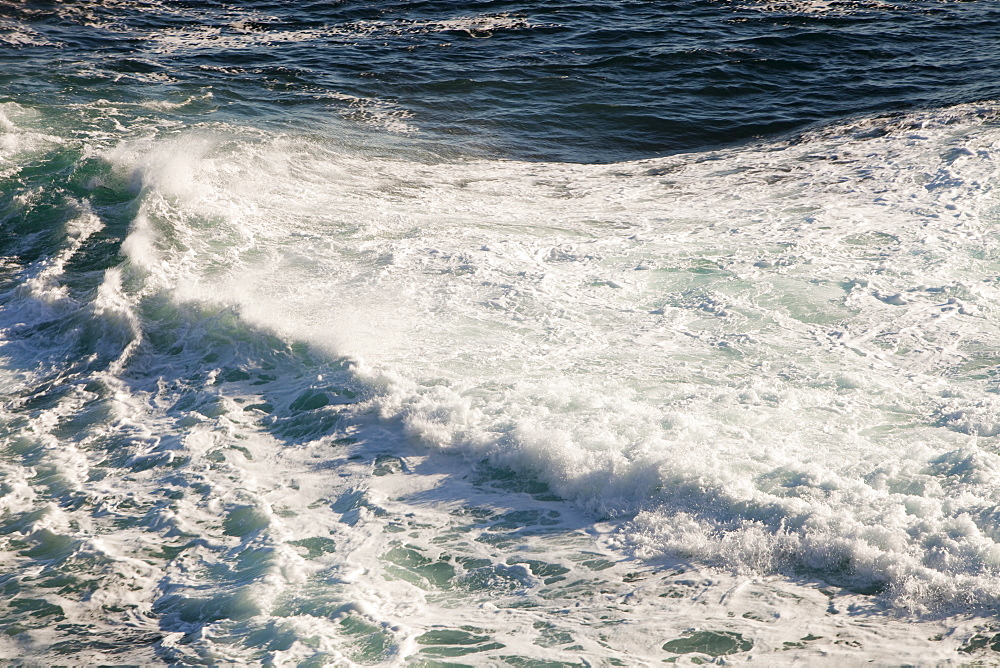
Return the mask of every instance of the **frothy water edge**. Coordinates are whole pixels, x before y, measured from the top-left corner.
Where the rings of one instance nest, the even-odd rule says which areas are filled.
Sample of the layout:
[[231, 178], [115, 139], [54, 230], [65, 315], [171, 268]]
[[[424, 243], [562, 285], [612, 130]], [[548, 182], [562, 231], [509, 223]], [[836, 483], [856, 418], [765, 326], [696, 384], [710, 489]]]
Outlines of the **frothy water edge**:
[[[666, 658], [771, 652], [768, 663], [812, 656], [950, 658], [977, 643], [975, 616], [994, 606], [997, 550], [993, 537], [996, 413], [989, 359], [996, 342], [995, 107], [984, 104], [834, 127], [789, 143], [607, 166], [498, 162], [419, 164], [339, 153], [335, 145], [217, 127], [94, 149], [26, 129], [12, 109], [3, 139], [5, 181], [16, 186], [4, 214], [15, 225], [54, 208], [66, 221], [60, 239], [12, 241], [5, 266], [5, 542], [13, 597], [6, 616], [24, 626], [3, 654], [114, 656], [72, 630], [142, 646], [133, 656], [187, 662], [253, 660], [382, 663], [466, 656], [511, 663], [536, 659], [643, 662]], [[23, 165], [44, 173], [68, 157], [76, 165], [61, 191], [33, 185]], [[886, 613], [886, 630], [872, 637], [859, 618]], [[923, 612], [921, 625], [891, 618]]]

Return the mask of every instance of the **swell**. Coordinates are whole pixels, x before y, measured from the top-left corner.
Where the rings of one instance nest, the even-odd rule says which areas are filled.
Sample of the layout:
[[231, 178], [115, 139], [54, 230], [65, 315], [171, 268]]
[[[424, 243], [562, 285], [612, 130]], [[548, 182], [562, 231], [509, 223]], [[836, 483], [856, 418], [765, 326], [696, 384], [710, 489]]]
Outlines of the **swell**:
[[[847, 117], [916, 110], [998, 97], [996, 59], [988, 45], [1000, 20], [992, 3], [950, 3], [933, 0], [833, 4], [755, 2], [725, 3], [703, 0], [668, 7], [597, 2], [574, 6], [491, 3], [459, 11], [438, 3], [316, 6], [286, 11], [267, 3], [234, 9], [210, 6], [112, 3], [55, 11], [23, 7], [9, 9], [11, 51], [6, 59], [5, 88], [17, 101], [75, 99], [82, 89], [118, 103], [139, 103], [151, 98], [171, 104], [211, 91], [215, 101], [198, 107], [228, 121], [252, 118], [282, 124], [291, 110], [307, 124], [322, 123], [332, 115], [402, 133], [420, 132], [441, 151], [544, 161], [608, 163], [744, 142], [761, 135], [799, 131]], [[70, 49], [75, 59], [52, 70], [36, 66], [60, 49]]]

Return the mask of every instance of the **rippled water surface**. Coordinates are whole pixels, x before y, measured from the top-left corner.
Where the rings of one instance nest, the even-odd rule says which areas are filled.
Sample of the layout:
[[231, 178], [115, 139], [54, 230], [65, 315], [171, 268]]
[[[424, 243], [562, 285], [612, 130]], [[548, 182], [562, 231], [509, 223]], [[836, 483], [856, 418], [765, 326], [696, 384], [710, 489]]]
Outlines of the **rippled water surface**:
[[4, 72], [0, 74], [7, 96], [57, 106], [102, 98], [118, 104], [195, 100], [184, 114], [238, 122], [288, 124], [307, 131], [339, 115], [392, 132], [421, 132], [442, 150], [456, 149], [521, 158], [600, 162], [642, 158], [749, 139], [849, 117], [996, 98], [1000, 49], [993, 38], [1000, 27], [1000, 11], [993, 3], [934, 0], [877, 1], [688, 0], [672, 2], [608, 1], [583, 3], [437, 2], [243, 3], [109, 1], [90, 3], [4, 3]]

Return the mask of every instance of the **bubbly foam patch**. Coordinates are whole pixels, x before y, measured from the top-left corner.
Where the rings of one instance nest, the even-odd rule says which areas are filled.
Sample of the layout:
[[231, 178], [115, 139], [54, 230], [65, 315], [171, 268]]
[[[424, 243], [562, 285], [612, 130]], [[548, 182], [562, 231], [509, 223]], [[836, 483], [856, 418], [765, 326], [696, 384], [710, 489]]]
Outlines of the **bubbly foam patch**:
[[[998, 630], [975, 615], [996, 601], [997, 410], [991, 351], [996, 347], [996, 109], [983, 104], [835, 127], [782, 143], [605, 166], [477, 161], [442, 163], [358, 155], [329, 142], [217, 125], [126, 142], [81, 159], [72, 186], [91, 195], [61, 210], [59, 241], [33, 262], [11, 261], [1, 315], [2, 560], [13, 596], [0, 602], [0, 619], [20, 625], [0, 653], [56, 663], [67, 654], [92, 663], [173, 662], [395, 665], [444, 661], [508, 665], [691, 662], [756, 658], [778, 665], [814, 660], [947, 661], [987, 651]], [[93, 269], [94, 257], [126, 213], [131, 223], [117, 267]], [[40, 195], [24, 191], [11, 210], [31, 212]], [[25, 133], [23, 116], [6, 131]]]
[[[122, 162], [151, 180], [145, 207], [170, 209], [156, 222], [188, 240], [184, 247], [157, 242], [163, 265], [184, 268], [179, 297], [235, 303], [250, 321], [363, 359], [359, 377], [380, 390], [371, 404], [421, 443], [530, 472], [597, 513], [643, 513], [617, 538], [646, 557], [681, 553], [753, 572], [805, 567], [869, 583], [884, 582], [897, 603], [919, 609], [940, 600], [994, 600], [995, 547], [985, 509], [995, 503], [990, 440], [998, 430], [985, 354], [995, 340], [995, 128], [993, 109], [969, 107], [893, 121], [875, 120], [820, 132], [786, 144], [608, 166], [479, 162], [421, 165], [403, 161], [367, 160], [290, 140], [207, 141], [208, 151], [181, 168]], [[173, 187], [175, 170], [193, 186]], [[162, 155], [191, 154], [160, 144]]]
[[26, 128], [24, 121], [32, 118], [35, 114], [31, 110], [12, 102], [0, 103], [0, 176], [7, 178], [17, 173], [19, 161], [25, 160], [62, 141], [59, 137]]

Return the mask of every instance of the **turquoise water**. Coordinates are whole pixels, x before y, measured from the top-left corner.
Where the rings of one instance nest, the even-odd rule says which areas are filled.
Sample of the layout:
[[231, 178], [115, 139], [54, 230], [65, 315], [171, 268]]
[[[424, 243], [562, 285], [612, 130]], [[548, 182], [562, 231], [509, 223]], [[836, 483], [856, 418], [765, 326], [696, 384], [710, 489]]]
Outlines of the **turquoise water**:
[[68, 6], [2, 5], [0, 87], [0, 430], [0, 659], [11, 663], [596, 666], [707, 662], [941, 664], [992, 660], [996, 652], [998, 460], [996, 154], [1000, 142], [992, 3], [894, 2], [596, 3], [569, 6], [325, 3], [234, 7], [204, 3], [107, 2]]

